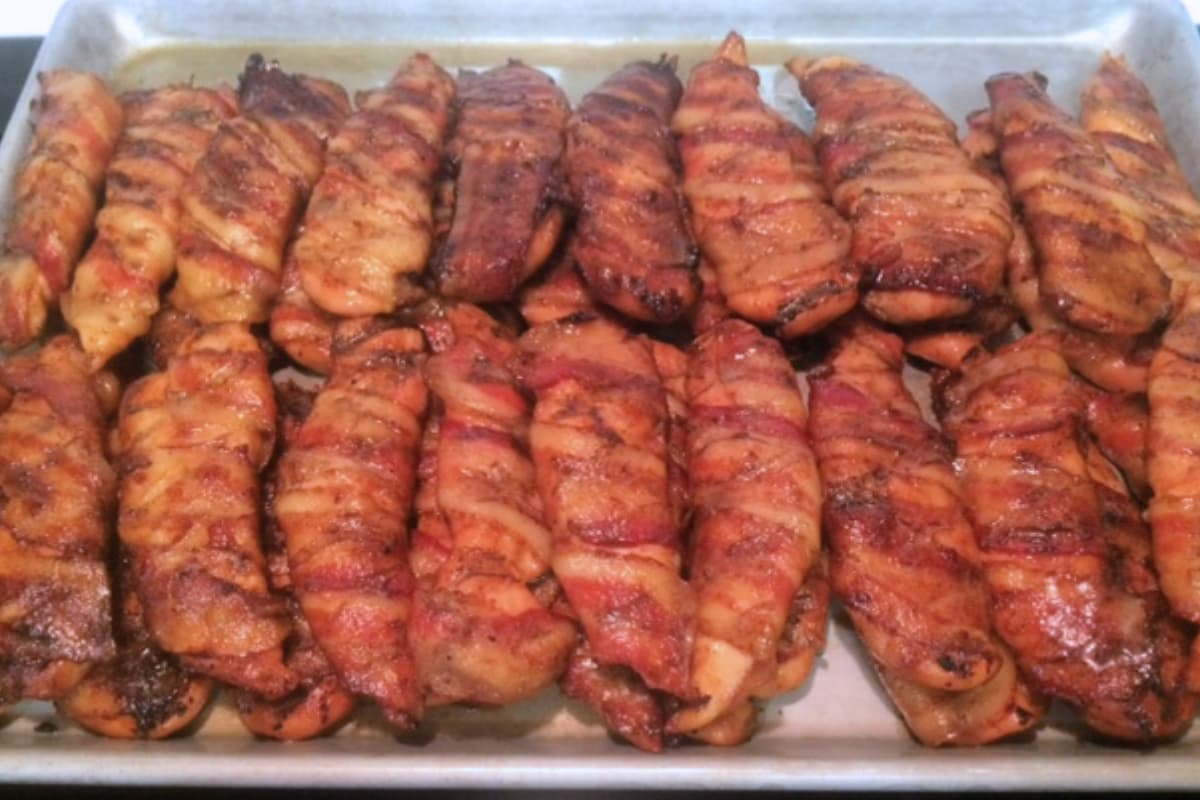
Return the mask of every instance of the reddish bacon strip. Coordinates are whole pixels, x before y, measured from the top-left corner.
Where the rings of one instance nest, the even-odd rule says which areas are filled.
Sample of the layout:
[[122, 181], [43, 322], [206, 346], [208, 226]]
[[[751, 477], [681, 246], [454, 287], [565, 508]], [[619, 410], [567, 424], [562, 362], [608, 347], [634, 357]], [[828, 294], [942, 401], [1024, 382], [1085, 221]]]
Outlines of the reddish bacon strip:
[[0, 260], [0, 347], [14, 349], [32, 342], [42, 332], [48, 314], [70, 283], [72, 272], [92, 227], [104, 180], [105, 170], [122, 128], [122, 107], [99, 78], [91, 74], [66, 70], [54, 70], [38, 74], [41, 93], [34, 110], [37, 118], [31, 150], [17, 177], [13, 213], [5, 240], [7, 251]]
[[408, 561], [406, 527], [412, 501], [418, 445], [428, 395], [421, 376], [424, 342], [419, 330], [398, 328], [368, 334], [337, 352], [329, 381], [317, 396], [312, 411], [280, 460], [274, 514], [286, 540], [293, 591], [318, 643], [348, 690], [376, 701], [392, 724], [405, 729], [415, 726], [422, 714], [421, 687], [407, 632], [415, 586]]

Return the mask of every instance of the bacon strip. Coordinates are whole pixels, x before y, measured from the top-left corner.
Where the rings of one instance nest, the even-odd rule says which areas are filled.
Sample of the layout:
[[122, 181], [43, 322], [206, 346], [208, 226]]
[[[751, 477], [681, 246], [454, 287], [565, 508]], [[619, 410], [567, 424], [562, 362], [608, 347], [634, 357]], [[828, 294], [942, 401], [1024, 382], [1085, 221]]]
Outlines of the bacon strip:
[[1097, 142], [1090, 138], [1071, 117], [1053, 105], [1046, 94], [1041, 76], [1006, 73], [991, 77], [987, 83], [994, 129], [999, 140], [1001, 164], [1037, 252], [1040, 296], [1054, 312], [1075, 326], [1101, 334], [1132, 336], [1152, 329], [1167, 314], [1169, 283], [1145, 247], [1146, 231], [1136, 201], [1125, 188], [1121, 177]]
[[1045, 705], [1018, 676], [1013, 655], [993, 634], [981, 559], [947, 442], [922, 418], [920, 409], [902, 382], [903, 349], [900, 339], [860, 319], [841, 328], [826, 364], [809, 374], [811, 406], [809, 429], [820, 464], [825, 496], [824, 520], [830, 543], [832, 589], [849, 613], [883, 683], [913, 734], [925, 745], [979, 745], [1032, 728], [1044, 715]]
[[805, 433], [807, 417], [796, 376], [780, 345], [747, 323], [729, 319], [697, 339], [689, 350], [687, 374], [688, 425], [687, 464], [696, 516], [690, 574], [698, 605], [698, 625], [691, 667], [691, 695], [703, 699], [699, 705], [681, 710], [670, 719], [669, 729], [710, 741], [710, 725], [725, 735], [723, 719], [731, 716], [750, 724], [737, 724], [735, 736], [720, 735], [714, 742], [727, 745], [744, 740], [753, 730], [752, 697], [767, 698], [776, 678], [779, 644], [795, 598], [820, 552], [820, 486], [816, 462]]
[[109, 548], [110, 514], [115, 504], [115, 476], [105, 457], [103, 416], [92, 386], [84, 355], [70, 336], [56, 337], [35, 354], [0, 362], [0, 382], [11, 396], [0, 418], [0, 579], [0, 702], [7, 703], [26, 697], [54, 700], [77, 683], [91, 665], [114, 657], [109, 580], [105, 566]]
[[431, 268], [443, 296], [479, 302], [507, 300], [548, 259], [557, 243], [566, 217], [558, 201], [563, 192], [561, 158], [564, 147], [564, 128], [571, 109], [565, 95], [549, 76], [520, 62], [514, 62], [480, 73], [461, 74], [456, 123], [448, 152], [454, 183], [450, 229]]
[[376, 701], [392, 724], [402, 729], [414, 728], [422, 714], [421, 687], [407, 632], [415, 585], [408, 561], [406, 528], [412, 501], [419, 438], [428, 395], [420, 373], [425, 342], [417, 329], [395, 328], [367, 335], [335, 355], [332, 375], [279, 463], [274, 514], [286, 540], [293, 590], [315, 638], [348, 690]]
[[96, 220], [97, 236], [77, 269], [69, 292], [62, 299], [63, 318], [75, 329], [95, 371], [148, 331], [159, 306], [159, 290], [174, 271], [181, 210], [180, 192], [222, 122], [237, 114], [237, 99], [227, 87], [212, 89], [175, 85], [149, 91], [131, 92], [121, 96], [126, 125], [106, 174], [105, 203]]
[[1051, 336], [1036, 333], [968, 366], [961, 379], [947, 390], [944, 424], [957, 443], [965, 489], [991, 593], [995, 628], [1015, 652], [1023, 673], [1038, 690], [1078, 706], [1088, 726], [1110, 738], [1141, 742], [1173, 737], [1188, 726], [1194, 708], [1178, 670], [1180, 635], [1166, 617], [1165, 605], [1146, 563], [1136, 506], [1114, 493], [1114, 483], [1097, 481], [1082, 429], [1085, 405]]
[[689, 227], [676, 169], [678, 155], [668, 126], [683, 89], [675, 75], [675, 62], [664, 58], [657, 63], [635, 62], [614, 73], [583, 99], [567, 123], [566, 175], [578, 216], [572, 252], [594, 298], [636, 319], [668, 323], [683, 316], [696, 302], [701, 287], [694, 271], [698, 255]]
[[238, 87], [242, 115], [222, 124], [183, 189], [177, 265], [178, 279], [170, 298], [172, 305], [206, 323], [229, 321], [251, 323], [265, 321], [280, 287], [284, 248], [323, 166], [325, 143], [349, 113], [349, 101], [343, 89], [332, 82], [283, 72], [276, 63], [267, 64], [260, 55], [249, 58]]
[[291, 631], [285, 604], [270, 592], [259, 536], [259, 474], [270, 458], [275, 436], [276, 404], [265, 355], [257, 341], [244, 326], [228, 323], [200, 327], [177, 346], [165, 369], [132, 383], [122, 400], [118, 425], [121, 483], [119, 535], [133, 560], [136, 590], [145, 608], [146, 623], [161, 649], [180, 656], [185, 668], [275, 699], [293, 689], [296, 677], [283, 663], [283, 643]]
[[694, 598], [680, 575], [682, 546], [669, 491], [666, 398], [648, 344], [605, 319], [572, 319], [531, 329], [521, 340], [520, 379], [537, 397], [530, 432], [531, 449], [546, 521], [554, 535], [552, 566], [587, 636], [593, 658], [600, 664], [629, 666], [652, 688], [685, 697], [690, 690], [689, 669], [694, 622]]
[[1000, 190], [972, 164], [957, 142], [954, 124], [931, 101], [905, 81], [844, 57], [832, 57], [808, 61], [794, 60], [787, 65], [818, 114], [813, 134], [821, 167], [835, 206], [854, 226], [851, 260], [866, 281], [865, 308], [874, 315], [893, 324], [910, 324], [963, 315], [994, 294], [1001, 284], [1005, 257], [1012, 235], [1009, 205]]
[[713, 58], [695, 67], [671, 124], [677, 136], [684, 174], [683, 188], [698, 242], [717, 275], [721, 293], [732, 311], [752, 321], [770, 325], [785, 339], [814, 332], [856, 305], [859, 272], [848, 258], [852, 230], [830, 205], [808, 136], [760, 99], [758, 73], [749, 66], [743, 38], [730, 32]]
[[48, 314], [70, 283], [72, 272], [92, 228], [104, 180], [104, 172], [119, 137], [123, 121], [121, 105], [101, 80], [92, 74], [67, 70], [54, 70], [38, 74], [41, 94], [34, 109], [37, 118], [30, 152], [17, 175], [13, 216], [5, 239], [6, 251], [0, 261], [0, 347], [14, 349], [30, 343], [42, 333]]

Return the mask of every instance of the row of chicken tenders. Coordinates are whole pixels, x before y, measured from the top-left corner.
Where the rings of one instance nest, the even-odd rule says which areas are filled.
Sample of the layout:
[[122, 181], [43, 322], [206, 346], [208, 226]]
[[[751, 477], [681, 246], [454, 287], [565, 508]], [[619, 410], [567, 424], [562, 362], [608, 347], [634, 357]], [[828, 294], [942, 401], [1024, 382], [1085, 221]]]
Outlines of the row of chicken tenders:
[[1035, 731], [1058, 699], [1098, 738], [1143, 744], [1176, 739], [1192, 724], [1200, 679], [1200, 292], [1200, 212], [1148, 90], [1120, 59], [1107, 57], [1085, 90], [1081, 121], [1053, 105], [1039, 73], [993, 75], [965, 133], [911, 83], [842, 56], [788, 63], [817, 118], [810, 135], [764, 102], [742, 38], [734, 32], [681, 84], [673, 58], [627, 64], [573, 105], [548, 74], [517, 61], [453, 77], [426, 55], [413, 55], [386, 85], [358, 93], [251, 56], [236, 88], [177, 85], [113, 95], [97, 76], [63, 70], [42, 74], [31, 151], [17, 179], [0, 273], [0, 517], [0, 703], [53, 699], [62, 715], [103, 736], [156, 739], [191, 730], [220, 684], [232, 691], [244, 726], [262, 738], [303, 739], [333, 732], [369, 704], [399, 733], [415, 731], [433, 706], [505, 707], [557, 685], [619, 738], [650, 752], [687, 739], [732, 746], [752, 737], [764, 702], [809, 683], [823, 650], [832, 602], [843, 608], [900, 719], [923, 745], [979, 745]]

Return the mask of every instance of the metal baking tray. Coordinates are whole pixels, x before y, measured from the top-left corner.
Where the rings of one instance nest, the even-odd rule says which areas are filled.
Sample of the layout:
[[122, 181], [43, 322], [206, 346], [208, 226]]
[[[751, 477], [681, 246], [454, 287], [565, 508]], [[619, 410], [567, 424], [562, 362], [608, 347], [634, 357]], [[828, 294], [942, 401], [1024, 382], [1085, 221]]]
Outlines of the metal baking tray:
[[[1081, 87], [1105, 50], [1123, 53], [1159, 99], [1175, 146], [1194, 183], [1200, 179], [1200, 39], [1182, 7], [1167, 2], [936, 0], [920, 4], [893, 0], [689, 0], [629, 0], [567, 5], [558, 0], [409, 0], [405, 2], [291, 0], [287, 5], [251, 0], [77, 0], [62, 10], [33, 68], [70, 67], [96, 71], [124, 90], [176, 80], [233, 81], [248, 53], [259, 50], [291, 69], [332, 77], [354, 90], [381, 83], [414, 49], [425, 49], [448, 67], [486, 67], [513, 55], [550, 71], [575, 99], [626, 59], [680, 53], [683, 74], [733, 27], [745, 34], [767, 98], [808, 126], [807, 112], [791, 78], [777, 66], [793, 55], [843, 52], [908, 77], [957, 120], [986, 102], [981, 83], [994, 71], [1038, 69], [1048, 75], [1055, 100], [1075, 110]], [[21, 782], [295, 786], [513, 788], [1033, 789], [1200, 788], [1200, 732], [1152, 750], [1104, 747], [1081, 740], [1069, 714], [1057, 713], [1035, 739], [964, 750], [928, 750], [912, 742], [893, 713], [843, 616], [835, 612], [827, 650], [806, 687], [769, 704], [758, 736], [735, 750], [686, 745], [655, 757], [611, 741], [588, 711], [548, 691], [539, 699], [498, 711], [435, 710], [428, 727], [437, 734], [418, 741], [396, 739], [368, 712], [332, 738], [293, 744], [257, 741], [243, 731], [227, 699], [218, 702], [191, 737], [151, 744], [98, 739], [55, 717], [49, 704], [23, 703], [0, 719], [0, 783]], [[37, 89], [31, 75], [0, 146], [0, 214], [6, 213], [12, 181], [31, 134], [26, 110]]]

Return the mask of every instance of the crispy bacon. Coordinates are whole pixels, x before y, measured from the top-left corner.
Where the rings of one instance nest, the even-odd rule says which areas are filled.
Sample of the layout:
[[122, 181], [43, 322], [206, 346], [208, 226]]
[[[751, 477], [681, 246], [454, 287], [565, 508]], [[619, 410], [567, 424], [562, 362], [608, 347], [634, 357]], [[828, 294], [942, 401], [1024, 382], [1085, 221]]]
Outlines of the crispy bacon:
[[237, 114], [237, 99], [227, 87], [210, 89], [174, 84], [160, 89], [127, 93], [121, 97], [126, 125], [106, 174], [105, 203], [96, 220], [97, 235], [77, 269], [70, 291], [62, 298], [63, 317], [77, 332], [94, 371], [147, 331], [159, 306], [159, 290], [174, 271], [181, 209], [180, 192], [222, 122]]
[[431, 269], [443, 296], [478, 302], [506, 301], [548, 259], [557, 242], [566, 218], [558, 200], [563, 192], [561, 158], [564, 147], [564, 130], [570, 110], [566, 96], [548, 75], [516, 61], [481, 73], [462, 73], [454, 132], [448, 148], [453, 184], [453, 212], [449, 230]]
[[92, 668], [83, 680], [56, 703], [57, 711], [90, 731], [110, 738], [127, 739], [164, 739], [189, 727], [207, 707], [213, 691], [213, 681], [185, 670], [177, 657], [163, 652], [155, 643], [145, 623], [143, 606], [134, 589], [134, 569], [130, 557], [124, 551], [119, 558], [114, 584], [117, 606], [114, 621], [117, 651], [115, 659]]
[[1123, 476], [1129, 491], [1138, 501], [1145, 502], [1151, 495], [1147, 474], [1147, 460], [1148, 410], [1146, 398], [1140, 395], [1114, 393], [1085, 388], [1087, 400], [1085, 424], [1089, 433], [1104, 456], [1118, 467]]
[[1001, 164], [1037, 253], [1040, 296], [1056, 314], [1077, 327], [1100, 334], [1132, 336], [1151, 330], [1168, 312], [1168, 282], [1146, 248], [1146, 228], [1138, 217], [1137, 202], [1124, 187], [1123, 180], [1098, 143], [1089, 137], [1071, 117], [1053, 105], [1045, 92], [1042, 76], [1005, 73], [991, 77], [987, 83], [993, 126], [999, 141]]
[[527, 331], [520, 344], [520, 379], [536, 396], [530, 439], [537, 484], [547, 523], [554, 535], [552, 567], [580, 621], [597, 663], [630, 666], [651, 688], [686, 697], [690, 691], [689, 666], [694, 625], [694, 598], [681, 576], [681, 540], [669, 488], [666, 397], [649, 345], [642, 339], [604, 319], [570, 318]]
[[712, 58], [694, 68], [671, 125], [677, 136], [684, 174], [683, 188], [698, 242], [708, 262], [715, 270], [720, 290], [730, 310], [750, 320], [772, 326], [784, 339], [814, 332], [853, 307], [857, 300], [858, 269], [849, 259], [851, 229], [830, 205], [808, 136], [760, 99], [758, 73], [749, 66], [743, 37], [731, 32]]
[[588, 291], [587, 285], [578, 271], [569, 247], [565, 247], [536, 281], [526, 285], [519, 294], [519, 307], [522, 317], [530, 327], [560, 320], [575, 314], [596, 314], [601, 313]]
[[332, 366], [332, 349], [338, 318], [315, 305], [300, 283], [300, 275], [294, 257], [288, 257], [283, 269], [279, 297], [271, 313], [269, 327], [270, 339], [299, 364], [320, 374], [328, 374]]
[[38, 74], [41, 93], [34, 110], [36, 121], [31, 149], [16, 179], [14, 209], [5, 240], [6, 251], [0, 259], [0, 347], [15, 349], [31, 342], [42, 333], [48, 314], [70, 283], [73, 270], [92, 227], [104, 181], [104, 173], [122, 128], [122, 107], [101, 79], [92, 74], [67, 70], [54, 70]]
[[818, 113], [814, 134], [818, 158], [835, 206], [852, 222], [854, 233], [850, 259], [865, 280], [864, 306], [876, 317], [895, 324], [909, 324], [964, 315], [1000, 289], [1004, 260], [1012, 235], [1009, 204], [1001, 191], [973, 165], [956, 140], [955, 125], [928, 99], [904, 80], [847, 58], [831, 57], [809, 61], [793, 60], [786, 66], [800, 81], [801, 90]]
[[109, 580], [105, 566], [111, 530], [110, 514], [115, 504], [115, 478], [105, 456], [103, 415], [92, 387], [85, 356], [71, 337], [60, 335], [35, 354], [0, 361], [0, 380], [10, 397], [0, 418], [0, 579], [0, 702], [7, 703], [25, 697], [54, 700], [77, 683], [91, 665], [114, 657]]
[[567, 696], [584, 702], [599, 714], [607, 730], [645, 751], [658, 753], [663, 750], [664, 713], [659, 700], [634, 671], [624, 666], [599, 663], [594, 657], [585, 642], [572, 653], [561, 681], [561, 689]]
[[133, 560], [136, 591], [144, 606], [148, 628], [161, 649], [179, 656], [185, 668], [274, 699], [293, 689], [297, 677], [284, 665], [282, 645], [291, 630], [285, 604], [270, 592], [259, 536], [259, 475], [272, 453], [276, 424], [276, 404], [265, 355], [257, 341], [244, 326], [226, 323], [200, 327], [177, 346], [164, 370], [142, 378], [127, 389], [121, 405], [118, 430], [121, 483], [119, 535]]
[[1029, 729], [1040, 721], [1046, 707], [1019, 678], [1012, 654], [992, 631], [988, 594], [979, 553], [948, 444], [924, 418], [902, 380], [902, 341], [861, 319], [841, 327], [826, 365], [809, 374], [811, 405], [809, 428], [818, 457], [825, 491], [824, 521], [830, 544], [832, 589], [849, 613], [883, 683], [913, 734], [925, 745], [978, 745]]
[[407, 521], [411, 507], [421, 426], [428, 395], [420, 374], [425, 342], [419, 330], [394, 328], [366, 334], [335, 353], [332, 375], [316, 399], [311, 412], [280, 460], [274, 514], [286, 540], [293, 591], [318, 643], [348, 690], [376, 701], [392, 724], [404, 730], [415, 726], [422, 714], [421, 688], [407, 633], [414, 586], [407, 550]]
[[434, 482], [436, 507], [446, 530], [448, 548], [434, 574], [422, 575], [409, 632], [429, 705], [457, 702], [498, 707], [533, 696], [558, 678], [577, 639], [575, 625], [544, 608], [530, 587], [549, 576], [552, 537], [544, 522], [528, 448], [529, 406], [507, 365], [515, 353], [515, 344], [484, 311], [464, 304], [447, 310], [454, 342], [427, 362], [425, 372], [429, 387], [440, 402]]
[[694, 271], [698, 254], [690, 232], [676, 168], [678, 157], [668, 126], [683, 89], [675, 75], [675, 60], [664, 58], [657, 63], [635, 62], [616, 72], [583, 99], [568, 122], [565, 162], [568, 183], [578, 215], [572, 252], [594, 298], [636, 319], [668, 323], [683, 316], [696, 302], [701, 287]]
[[280, 286], [284, 247], [323, 166], [325, 143], [349, 112], [349, 101], [343, 89], [332, 82], [288, 73], [255, 54], [248, 60], [239, 85], [241, 115], [222, 124], [183, 189], [177, 264], [178, 279], [170, 298], [172, 305], [204, 322], [264, 322]]
[[[703, 700], [674, 714], [668, 728], [710, 741], [709, 728], [715, 729], [720, 744], [735, 744], [750, 734], [754, 717], [751, 698], [770, 696], [764, 689], [776, 683], [780, 642], [792, 605], [820, 551], [820, 481], [805, 430], [807, 416], [795, 374], [780, 345], [744, 321], [727, 320], [695, 340], [689, 352], [687, 368], [687, 464], [696, 517], [689, 580], [697, 596], [698, 624], [691, 668], [691, 695]], [[732, 742], [724, 729], [726, 717], [746, 718], [752, 723], [731, 725], [740, 733]]]
[[967, 499], [990, 588], [995, 629], [1015, 651], [1022, 672], [1038, 690], [1077, 706], [1090, 727], [1108, 738], [1143, 742], [1173, 737], [1188, 726], [1195, 704], [1186, 696], [1179, 667], [1180, 634], [1166, 616], [1166, 608], [1144, 554], [1144, 536], [1134, 504], [1115, 492], [1111, 479], [1097, 480], [1083, 428], [1084, 402], [1051, 335], [1033, 334], [989, 356], [981, 355], [946, 392], [944, 425], [956, 441]]

